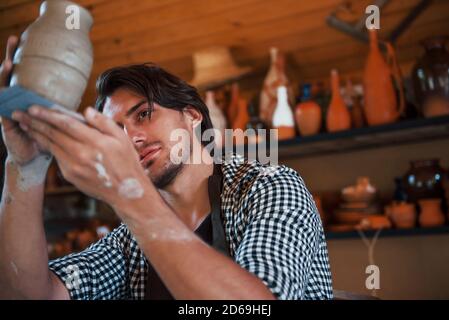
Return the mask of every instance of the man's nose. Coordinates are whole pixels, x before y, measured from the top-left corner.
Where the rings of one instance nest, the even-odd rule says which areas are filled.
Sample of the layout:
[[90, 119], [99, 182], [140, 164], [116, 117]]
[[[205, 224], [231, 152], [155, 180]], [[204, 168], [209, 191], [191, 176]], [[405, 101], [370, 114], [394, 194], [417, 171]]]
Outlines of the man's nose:
[[137, 148], [144, 144], [147, 138], [144, 132], [143, 132], [139, 130], [135, 130], [128, 128], [124, 127], [125, 133], [126, 133], [132, 142]]

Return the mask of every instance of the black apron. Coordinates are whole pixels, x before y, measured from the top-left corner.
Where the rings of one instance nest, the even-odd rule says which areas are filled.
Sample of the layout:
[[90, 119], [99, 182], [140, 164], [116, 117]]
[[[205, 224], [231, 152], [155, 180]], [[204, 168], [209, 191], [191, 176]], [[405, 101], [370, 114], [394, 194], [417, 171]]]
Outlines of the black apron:
[[[208, 178], [208, 190], [211, 212], [195, 231], [196, 234], [205, 242], [223, 254], [230, 256], [223, 226], [221, 215], [221, 196], [223, 181], [221, 166], [215, 163], [213, 175]], [[149, 267], [145, 289], [145, 300], [172, 300], [174, 299], [166, 287], [149, 261], [148, 260]]]

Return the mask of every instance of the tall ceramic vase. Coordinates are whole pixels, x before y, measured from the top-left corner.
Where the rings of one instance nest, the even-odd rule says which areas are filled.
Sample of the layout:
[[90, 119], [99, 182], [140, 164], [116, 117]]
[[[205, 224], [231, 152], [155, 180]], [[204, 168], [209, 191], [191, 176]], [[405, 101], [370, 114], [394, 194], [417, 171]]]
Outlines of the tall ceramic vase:
[[87, 10], [72, 2], [67, 1], [47, 0], [40, 6], [40, 15], [25, 31], [21, 36], [19, 46], [14, 57], [14, 68], [10, 83], [11, 86], [18, 84], [37, 93], [55, 103], [72, 110], [76, 110], [80, 105], [82, 96], [87, 85], [93, 62], [93, 49], [88, 35], [93, 23], [93, 18]]
[[332, 96], [330, 104], [327, 111], [326, 120], [326, 127], [329, 132], [332, 132], [350, 129], [351, 127], [351, 116], [349, 111], [345, 104], [342, 96], [340, 92], [340, 84], [338, 71], [334, 69], [331, 72], [331, 78]]
[[[370, 126], [379, 125], [395, 122], [403, 111], [405, 106], [404, 91], [399, 68], [396, 60], [396, 56], [393, 47], [387, 43], [388, 64], [384, 59], [380, 51], [378, 43], [377, 31], [374, 29], [369, 30], [370, 44], [370, 51], [366, 63], [363, 77], [365, 96], [365, 114], [367, 122]], [[399, 102], [396, 96], [395, 88], [392, 79], [394, 79], [399, 90]]]
[[259, 111], [261, 120], [273, 128], [273, 117], [277, 102], [277, 90], [279, 86], [286, 86], [289, 99], [292, 95], [291, 89], [289, 85], [289, 81], [285, 72], [285, 58], [283, 54], [281, 54], [277, 48], [274, 47], [270, 49], [271, 63], [270, 68], [265, 78], [262, 90], [260, 96], [260, 104]]

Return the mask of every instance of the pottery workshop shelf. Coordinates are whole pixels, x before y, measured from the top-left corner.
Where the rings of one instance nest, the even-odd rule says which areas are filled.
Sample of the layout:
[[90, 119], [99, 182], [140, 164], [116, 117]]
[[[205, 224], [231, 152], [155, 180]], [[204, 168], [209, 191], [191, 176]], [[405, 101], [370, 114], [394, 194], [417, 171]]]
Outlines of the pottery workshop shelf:
[[397, 144], [411, 143], [444, 138], [449, 136], [449, 116], [440, 116], [442, 117], [427, 118], [408, 120], [386, 125], [360, 128], [332, 133], [324, 133], [306, 137], [299, 137], [292, 139], [279, 142], [279, 158], [285, 159], [290, 158], [306, 157], [364, 149], [373, 148]]
[[[422, 228], [400, 229], [384, 229], [379, 233], [379, 237], [395, 237], [418, 236], [436, 235], [443, 234], [449, 234], [449, 226], [446, 225], [442, 226], [425, 228], [421, 227]], [[326, 239], [345, 239], [360, 238], [360, 235], [358, 231], [354, 230], [355, 231], [337, 232], [326, 232]], [[369, 230], [367, 231], [363, 231], [363, 233], [366, 237], [371, 238], [376, 234], [377, 230]]]

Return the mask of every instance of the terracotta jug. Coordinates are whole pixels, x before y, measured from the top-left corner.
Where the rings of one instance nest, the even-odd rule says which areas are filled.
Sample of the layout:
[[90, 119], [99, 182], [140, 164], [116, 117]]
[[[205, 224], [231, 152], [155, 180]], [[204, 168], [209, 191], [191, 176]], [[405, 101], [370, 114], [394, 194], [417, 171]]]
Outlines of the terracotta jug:
[[288, 102], [287, 89], [284, 85], [277, 88], [277, 103], [275, 111], [273, 115], [273, 128], [277, 129], [277, 136], [278, 140], [290, 139], [296, 136], [295, 127], [294, 122], [293, 113], [290, 106]]
[[330, 104], [328, 108], [326, 119], [326, 126], [328, 131], [332, 132], [350, 129], [351, 125], [351, 116], [345, 104], [340, 92], [339, 78], [338, 71], [334, 69], [331, 72], [331, 78], [332, 96]]
[[[10, 83], [11, 86], [18, 84], [37, 93], [46, 98], [62, 106], [75, 111], [79, 106], [90, 75], [93, 59], [92, 47], [89, 37], [89, 32], [93, 23], [92, 17], [88, 11], [73, 2], [49, 0], [42, 3], [40, 10], [40, 15], [25, 31], [21, 36], [19, 46], [14, 57], [14, 68]], [[75, 20], [77, 16], [75, 13], [79, 12], [79, 29], [74, 21], [72, 30], [66, 26], [67, 19], [71, 20], [65, 8], [72, 9], [67, 11], [72, 13]]]
[[441, 209], [441, 199], [437, 198], [433, 199], [422, 199], [418, 201], [419, 205], [421, 209], [419, 220], [421, 226], [426, 227], [430, 227], [443, 225], [445, 218], [443, 213]]
[[[394, 48], [387, 42], [387, 50], [388, 64], [384, 59], [380, 51], [378, 44], [377, 31], [374, 29], [369, 30], [370, 44], [370, 51], [366, 62], [363, 79], [364, 83], [365, 100], [364, 101], [365, 114], [368, 125], [372, 126], [385, 124], [395, 122], [403, 111], [405, 106], [404, 91], [399, 68], [396, 59]], [[392, 79], [394, 80], [399, 90], [399, 103], [397, 100], [395, 89]]]
[[277, 88], [280, 86], [285, 86], [288, 92], [287, 94], [291, 97], [291, 89], [289, 86], [289, 81], [285, 72], [285, 59], [284, 55], [280, 53], [278, 49], [273, 47], [270, 50], [271, 63], [270, 68], [264, 81], [263, 87], [260, 96], [260, 105], [259, 109], [260, 115], [261, 120], [270, 126], [272, 126], [273, 114], [276, 106], [277, 100]]
[[301, 102], [297, 104], [295, 111], [295, 118], [297, 126], [299, 131], [302, 136], [308, 136], [317, 134], [320, 131], [322, 118], [322, 112], [320, 106], [315, 102], [311, 98], [311, 84], [305, 84], [302, 89], [303, 93], [301, 100]]

